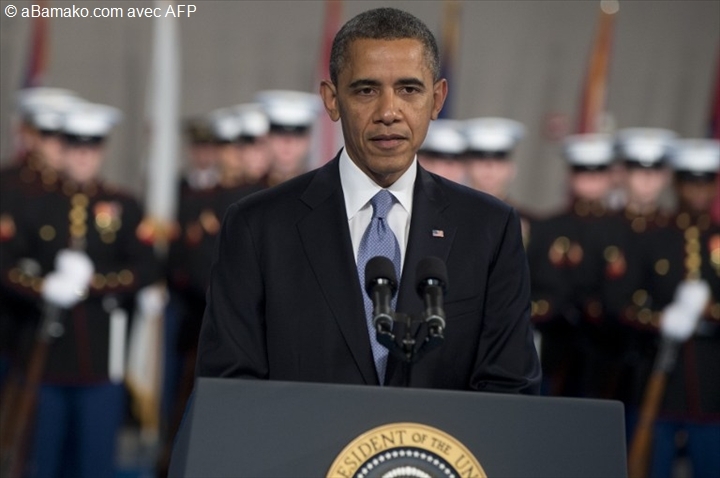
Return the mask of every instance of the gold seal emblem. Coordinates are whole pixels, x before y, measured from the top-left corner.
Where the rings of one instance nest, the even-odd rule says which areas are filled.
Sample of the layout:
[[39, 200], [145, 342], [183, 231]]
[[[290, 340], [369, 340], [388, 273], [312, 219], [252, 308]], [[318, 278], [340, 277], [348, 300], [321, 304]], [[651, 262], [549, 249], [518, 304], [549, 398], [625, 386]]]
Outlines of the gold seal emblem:
[[476, 478], [487, 478], [482, 466], [469, 450], [455, 438], [440, 430], [426, 425], [406, 422], [384, 425], [370, 430], [356, 438], [343, 449], [332, 464], [327, 474], [327, 478], [411, 477]]

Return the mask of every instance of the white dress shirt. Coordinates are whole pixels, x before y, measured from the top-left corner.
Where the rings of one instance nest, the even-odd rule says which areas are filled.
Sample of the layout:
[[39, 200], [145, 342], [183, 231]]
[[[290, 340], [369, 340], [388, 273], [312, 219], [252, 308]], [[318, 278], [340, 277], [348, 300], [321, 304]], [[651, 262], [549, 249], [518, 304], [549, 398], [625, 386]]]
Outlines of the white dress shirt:
[[[370, 201], [374, 195], [383, 189], [361, 170], [350, 158], [344, 148], [339, 159], [339, 171], [354, 254], [356, 261], [360, 242], [372, 218], [372, 208]], [[397, 238], [401, 253], [401, 272], [407, 246], [413, 200], [413, 193], [417, 170], [417, 157], [415, 157], [412, 164], [398, 180], [386, 189], [394, 196], [396, 200], [389, 211], [387, 219], [388, 224]]]

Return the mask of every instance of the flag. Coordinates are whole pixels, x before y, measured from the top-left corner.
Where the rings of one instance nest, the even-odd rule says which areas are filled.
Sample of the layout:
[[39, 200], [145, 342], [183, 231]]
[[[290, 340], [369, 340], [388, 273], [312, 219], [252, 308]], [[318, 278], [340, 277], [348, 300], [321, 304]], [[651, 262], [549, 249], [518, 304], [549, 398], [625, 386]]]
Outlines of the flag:
[[[720, 140], [720, 52], [718, 56], [714, 89], [709, 122], [709, 137]], [[711, 212], [714, 220], [716, 224], [720, 224], [720, 180], [716, 180], [717, 184], [717, 190]]]
[[[49, 17], [36, 16], [32, 17], [30, 29], [30, 42], [27, 59], [20, 89], [43, 86], [45, 85], [47, 74], [49, 58]], [[13, 118], [12, 135], [12, 157], [20, 161], [23, 161], [27, 153], [25, 142], [21, 139], [23, 134], [21, 130], [20, 122], [17, 118]], [[48, 3], [44, 0], [39, 0], [37, 3], [40, 8], [45, 8]], [[2, 153], [5, 154], [5, 148], [2, 148]]]
[[443, 11], [442, 39], [440, 56], [441, 66], [440, 76], [448, 81], [448, 94], [443, 108], [440, 113], [439, 117], [448, 119], [453, 118], [453, 88], [456, 70], [458, 67], [458, 63], [460, 39], [460, 30], [461, 4], [459, 0], [444, 0]]
[[616, 10], [610, 10], [601, 6], [598, 26], [582, 93], [577, 133], [591, 133], [602, 132], [606, 129], [603, 124], [607, 116], [607, 90], [612, 43], [613, 25]]
[[[28, 60], [23, 79], [22, 87], [25, 88], [43, 86], [46, 78], [49, 58], [49, 17], [36, 16], [32, 18], [31, 33], [31, 42]], [[41, 9], [45, 9], [48, 3], [44, 0], [40, 0], [37, 3]]]
[[[314, 166], [320, 166], [334, 157], [342, 143], [341, 131], [338, 123], [332, 121], [326, 112], [322, 111], [315, 124], [311, 140], [311, 160]], [[342, 0], [325, 0], [325, 11], [321, 44], [316, 67], [315, 82], [315, 88], [319, 89], [320, 82], [329, 78], [329, 65], [333, 40], [341, 25], [342, 13]]]
[[[145, 239], [154, 242], [158, 254], [165, 255], [176, 212], [176, 180], [180, 147], [180, 124], [179, 120], [180, 92], [180, 57], [178, 23], [175, 18], [160, 17], [153, 20], [153, 39], [146, 112], [150, 131], [148, 159], [146, 165], [145, 204], [146, 216], [139, 229]], [[163, 315], [167, 297], [164, 284], [145, 287], [138, 295], [138, 306], [130, 335], [129, 358], [126, 382], [133, 399], [133, 411], [141, 426], [143, 436], [156, 442], [159, 434], [160, 408], [163, 362]], [[155, 6], [165, 11], [175, 2], [166, 0], [155, 0]]]

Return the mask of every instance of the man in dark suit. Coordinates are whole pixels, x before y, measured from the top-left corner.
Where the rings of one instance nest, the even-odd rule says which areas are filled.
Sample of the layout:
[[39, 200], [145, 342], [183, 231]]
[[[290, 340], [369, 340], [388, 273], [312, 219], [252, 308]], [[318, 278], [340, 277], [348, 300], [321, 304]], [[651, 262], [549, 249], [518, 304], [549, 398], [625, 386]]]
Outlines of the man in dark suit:
[[[388, 7], [361, 13], [343, 27], [334, 40], [330, 68], [331, 80], [321, 82], [321, 93], [328, 115], [342, 124], [346, 147], [327, 165], [278, 186], [247, 197], [229, 208], [218, 241], [199, 347], [198, 376], [213, 376], [354, 384], [387, 385], [516, 393], [538, 393], [540, 372], [530, 326], [529, 279], [517, 212], [498, 200], [427, 172], [416, 164], [416, 153], [424, 140], [430, 121], [436, 119], [447, 95], [447, 82], [439, 77], [437, 44], [426, 26], [412, 15]], [[369, 226], [377, 223], [390, 230], [397, 247], [391, 257], [402, 265], [396, 310], [416, 316], [423, 311], [423, 301], [416, 291], [415, 267], [422, 258], [436, 256], [447, 264], [449, 287], [444, 301], [447, 320], [444, 343], [411, 367], [391, 356], [384, 365], [378, 359], [374, 334], [369, 333], [358, 266]], [[377, 213], [375, 199], [388, 192], [393, 202], [386, 214]]]

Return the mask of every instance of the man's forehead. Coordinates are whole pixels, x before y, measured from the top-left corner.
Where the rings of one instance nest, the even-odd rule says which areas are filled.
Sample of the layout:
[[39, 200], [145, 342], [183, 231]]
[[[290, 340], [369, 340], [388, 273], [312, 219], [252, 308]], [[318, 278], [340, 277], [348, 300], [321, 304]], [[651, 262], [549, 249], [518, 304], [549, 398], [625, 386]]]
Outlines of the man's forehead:
[[380, 80], [379, 75], [401, 70], [403, 69], [412, 70], [412, 74], [401, 73], [403, 79], [413, 78], [426, 80], [426, 76], [432, 76], [424, 44], [419, 40], [410, 38], [394, 39], [378, 39], [360, 38], [352, 41], [349, 48], [347, 61], [339, 75], [351, 75], [345, 79], [352, 82], [365, 77], [366, 70], [372, 70], [379, 78], [366, 78], [370, 80]]

